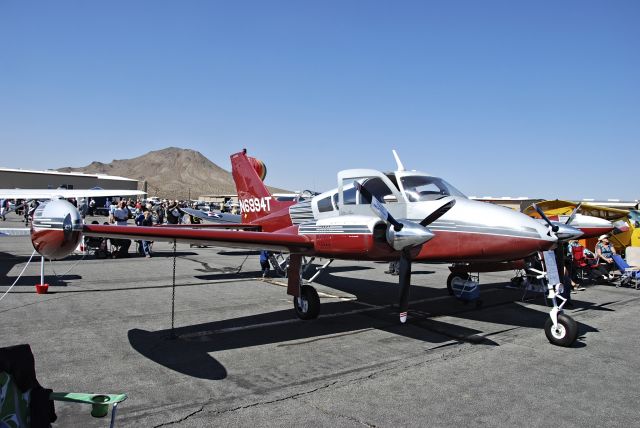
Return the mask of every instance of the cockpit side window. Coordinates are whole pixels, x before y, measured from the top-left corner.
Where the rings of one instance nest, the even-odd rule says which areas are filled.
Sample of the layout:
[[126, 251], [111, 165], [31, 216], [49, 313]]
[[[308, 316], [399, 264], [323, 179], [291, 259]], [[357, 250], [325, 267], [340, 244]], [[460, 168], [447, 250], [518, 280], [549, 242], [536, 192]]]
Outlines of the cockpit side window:
[[356, 203], [356, 191], [355, 187], [352, 185], [343, 189], [343, 200], [345, 205], [355, 205]]
[[405, 176], [400, 179], [407, 199], [411, 202], [435, 200], [448, 196], [457, 196], [466, 198], [466, 196], [444, 180], [437, 177], [425, 176]]
[[[397, 202], [395, 195], [385, 182], [380, 177], [368, 177], [364, 178], [358, 178], [357, 181], [382, 203], [385, 203], [391, 201]], [[369, 204], [355, 188], [353, 178], [347, 183], [346, 181], [343, 187], [343, 197], [345, 205]], [[337, 200], [335, 205], [338, 206]]]
[[331, 196], [327, 196], [327, 197], [320, 199], [317, 203], [318, 211], [321, 212], [329, 212], [334, 210], [333, 205], [331, 200]]

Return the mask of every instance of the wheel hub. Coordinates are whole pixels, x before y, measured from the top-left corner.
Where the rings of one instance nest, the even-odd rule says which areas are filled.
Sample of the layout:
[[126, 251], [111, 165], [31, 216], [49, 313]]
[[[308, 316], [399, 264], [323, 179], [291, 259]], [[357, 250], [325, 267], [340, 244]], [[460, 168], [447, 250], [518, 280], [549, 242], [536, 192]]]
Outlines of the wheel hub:
[[551, 329], [551, 333], [556, 339], [560, 339], [564, 338], [566, 334], [566, 330], [564, 326], [558, 322], [557, 327]]
[[298, 301], [298, 306], [301, 312], [306, 313], [308, 310], [308, 304], [307, 300], [301, 297], [299, 297], [297, 301]]

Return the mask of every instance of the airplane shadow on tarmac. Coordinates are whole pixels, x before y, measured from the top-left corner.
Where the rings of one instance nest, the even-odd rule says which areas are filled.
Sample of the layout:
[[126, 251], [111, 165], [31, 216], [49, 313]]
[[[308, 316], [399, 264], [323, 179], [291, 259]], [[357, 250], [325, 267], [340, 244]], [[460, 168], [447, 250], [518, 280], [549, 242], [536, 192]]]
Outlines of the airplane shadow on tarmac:
[[[330, 274], [342, 270], [360, 270], [356, 268], [334, 269], [323, 274], [320, 283], [325, 286], [357, 296], [357, 302], [349, 301], [322, 303], [320, 319], [308, 321], [299, 320], [292, 309], [176, 328], [172, 333], [169, 329], [154, 331], [134, 329], [128, 331], [129, 342], [136, 351], [155, 362], [175, 371], [198, 378], [213, 380], [224, 379], [227, 375], [226, 367], [209, 354], [221, 351], [277, 343], [281, 346], [290, 346], [289, 342], [315, 340], [328, 335], [343, 335], [366, 330], [377, 329], [438, 346], [458, 342], [499, 346], [487, 336], [505, 333], [522, 327], [539, 329], [540, 333], [548, 316], [546, 310], [542, 312], [515, 304], [522, 297], [522, 291], [503, 288], [505, 284], [483, 284], [483, 290], [495, 290], [480, 297], [484, 300], [484, 309], [477, 310], [474, 305], [464, 305], [459, 301], [447, 295], [446, 288], [434, 288], [423, 286], [413, 286], [411, 292], [410, 317], [405, 325], [399, 324], [396, 304], [398, 297], [398, 284], [368, 279], [338, 277]], [[441, 316], [450, 316], [458, 318], [504, 325], [503, 329], [488, 333], [436, 319]], [[580, 322], [580, 336], [598, 330]], [[577, 306], [583, 310], [592, 309], [587, 301]], [[586, 346], [583, 342], [577, 341], [574, 347]], [[545, 304], [540, 298], [540, 306]]]
[[[16, 265], [28, 262], [30, 256], [18, 256], [8, 253], [0, 252], [0, 285], [4, 285], [8, 286], [14, 283], [18, 277], [17, 276], [9, 276], [8, 273], [14, 269]], [[66, 281], [81, 279], [80, 275], [67, 274], [59, 276], [52, 274], [49, 261], [45, 265], [45, 282], [51, 286], [67, 286]], [[41, 279], [40, 275], [23, 275], [15, 285], [16, 288], [21, 287], [34, 287], [35, 284], [41, 284]], [[29, 263], [34, 266], [27, 268], [33, 271], [35, 265], [39, 270], [40, 262], [40, 256], [36, 254]], [[55, 292], [50, 289], [49, 293]], [[23, 269], [19, 269], [18, 274]], [[34, 291], [30, 288], [29, 292]]]

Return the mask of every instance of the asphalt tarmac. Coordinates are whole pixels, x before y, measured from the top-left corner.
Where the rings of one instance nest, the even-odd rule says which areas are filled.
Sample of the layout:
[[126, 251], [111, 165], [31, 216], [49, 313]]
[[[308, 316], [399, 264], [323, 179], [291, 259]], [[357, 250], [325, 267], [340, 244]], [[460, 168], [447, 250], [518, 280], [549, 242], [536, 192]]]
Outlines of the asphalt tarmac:
[[[542, 329], [549, 309], [540, 294], [523, 303], [523, 290], [506, 287], [513, 272], [481, 274], [483, 308], [451, 299], [446, 290], [447, 265], [414, 264], [409, 322], [400, 326], [394, 306], [398, 298], [397, 278], [384, 274], [388, 265], [368, 262], [336, 261], [316, 280], [322, 303], [321, 316], [313, 321], [297, 320], [282, 279], [260, 279], [258, 253], [213, 247], [203, 248], [177, 247], [175, 300], [172, 285], [172, 246], [156, 242], [152, 259], [136, 256], [126, 259], [104, 260], [79, 256], [45, 264], [49, 294], [36, 295], [33, 284], [39, 283], [39, 260], [34, 258], [11, 293], [0, 302], [0, 347], [29, 342], [35, 355], [38, 380], [43, 386], [59, 391], [126, 393], [130, 397], [119, 406], [116, 426], [138, 427], [275, 426], [434, 426], [640, 426], [637, 405], [640, 388], [640, 341], [636, 326], [640, 315], [640, 290], [596, 285], [574, 295], [576, 308], [567, 312], [580, 323], [579, 341], [569, 349], [549, 344]], [[0, 239], [0, 297], [21, 273], [33, 250], [27, 237], [4, 237]], [[89, 406], [56, 402], [57, 427], [107, 427], [110, 420], [91, 418]], [[176, 305], [172, 339], [172, 299]], [[9, 220], [0, 226], [13, 227], [20, 224]]]

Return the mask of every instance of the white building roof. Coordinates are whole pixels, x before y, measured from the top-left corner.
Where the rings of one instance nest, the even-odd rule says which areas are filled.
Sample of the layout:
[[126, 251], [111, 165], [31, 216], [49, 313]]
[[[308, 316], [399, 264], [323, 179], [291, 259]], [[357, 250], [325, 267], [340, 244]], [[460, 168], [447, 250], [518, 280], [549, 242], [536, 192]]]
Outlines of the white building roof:
[[111, 180], [134, 181], [139, 181], [124, 177], [108, 175], [104, 174], [89, 174], [77, 172], [63, 172], [52, 170], [43, 170], [45, 171], [33, 170], [22, 169], [4, 168], [0, 167], [0, 172], [14, 172], [36, 174], [59, 175], [64, 176], [87, 177], [92, 177], [97, 178], [103, 180]]

